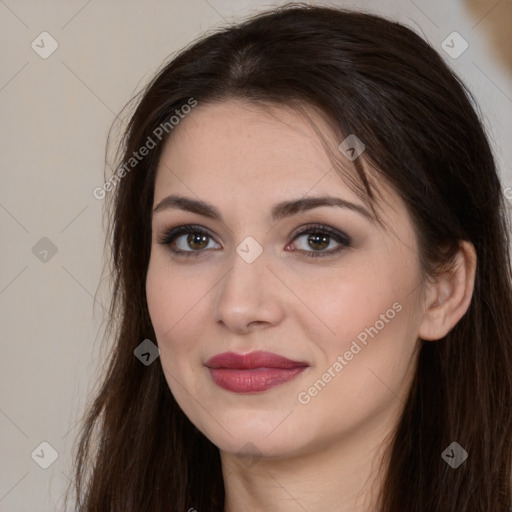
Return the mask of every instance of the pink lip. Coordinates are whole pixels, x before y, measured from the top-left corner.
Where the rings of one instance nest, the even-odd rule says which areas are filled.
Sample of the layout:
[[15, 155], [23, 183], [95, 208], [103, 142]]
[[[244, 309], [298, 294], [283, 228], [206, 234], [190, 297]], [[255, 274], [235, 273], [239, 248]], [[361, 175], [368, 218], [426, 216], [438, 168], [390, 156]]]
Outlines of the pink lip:
[[291, 360], [273, 353], [257, 351], [246, 354], [240, 354], [229, 352], [219, 354], [209, 359], [206, 364], [215, 383], [224, 389], [239, 393], [260, 392], [289, 381], [296, 377], [309, 366], [308, 363]]

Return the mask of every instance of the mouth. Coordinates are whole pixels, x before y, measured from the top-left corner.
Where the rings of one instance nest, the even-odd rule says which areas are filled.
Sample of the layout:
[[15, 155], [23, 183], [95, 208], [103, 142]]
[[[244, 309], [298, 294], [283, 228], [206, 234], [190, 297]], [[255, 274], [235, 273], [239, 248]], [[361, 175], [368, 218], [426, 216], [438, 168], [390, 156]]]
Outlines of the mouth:
[[246, 354], [239, 354], [232, 352], [225, 352], [211, 358], [204, 364], [209, 370], [215, 384], [228, 391], [239, 393], [250, 393], [261, 392], [292, 380], [309, 367], [308, 363], [300, 361], [294, 361], [279, 355], [268, 352], [257, 351]]

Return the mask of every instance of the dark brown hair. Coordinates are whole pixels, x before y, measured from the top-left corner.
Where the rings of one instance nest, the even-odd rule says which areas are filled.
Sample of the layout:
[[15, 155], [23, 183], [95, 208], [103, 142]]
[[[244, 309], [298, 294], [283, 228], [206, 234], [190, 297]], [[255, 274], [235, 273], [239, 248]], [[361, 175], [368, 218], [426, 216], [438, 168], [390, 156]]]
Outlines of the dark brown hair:
[[[201, 105], [233, 98], [264, 104], [309, 105], [320, 110], [340, 138], [354, 133], [366, 146], [364, 154], [353, 163], [369, 199], [373, 197], [361, 160], [391, 186], [405, 203], [416, 228], [423, 272], [432, 277], [442, 264], [450, 261], [462, 239], [473, 243], [478, 257], [473, 297], [468, 311], [446, 337], [436, 342], [422, 341], [416, 375], [392, 440], [380, 506], [381, 512], [509, 512], [512, 500], [512, 303], [509, 226], [505, 202], [493, 156], [471, 94], [431, 46], [409, 28], [375, 15], [318, 6], [292, 4], [254, 16], [236, 25], [210, 33], [176, 55], [143, 90], [124, 136], [122, 163], [127, 161], [176, 110], [193, 98]], [[218, 449], [188, 420], [170, 393], [159, 359], [147, 367], [134, 356], [134, 349], [146, 338], [155, 340], [145, 296], [145, 284], [151, 245], [151, 216], [156, 166], [168, 134], [115, 185], [115, 190], [107, 194], [113, 287], [108, 334], [115, 339], [98, 394], [91, 403], [83, 424], [76, 454], [76, 510], [80, 512], [115, 512], [224, 511], [224, 490]], [[442, 451], [455, 440], [470, 454], [467, 460], [455, 470], [441, 458]]]

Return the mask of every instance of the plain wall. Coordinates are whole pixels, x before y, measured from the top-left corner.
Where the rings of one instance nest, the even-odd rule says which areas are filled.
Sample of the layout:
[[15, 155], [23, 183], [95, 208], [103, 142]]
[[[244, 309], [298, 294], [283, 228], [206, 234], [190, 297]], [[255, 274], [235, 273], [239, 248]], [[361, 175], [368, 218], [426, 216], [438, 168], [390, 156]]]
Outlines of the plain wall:
[[[103, 201], [93, 198], [93, 189], [103, 184], [104, 153], [107, 133], [117, 113], [169, 56], [207, 30], [279, 2], [269, 3], [245, 0], [134, 1], [108, 0], [43, 1], [6, 0], [0, 2], [0, 72], [1, 160], [0, 223], [2, 235], [0, 278], [1, 344], [0, 375], [0, 512], [41, 512], [61, 510], [63, 493], [71, 477], [71, 459], [77, 421], [103, 361], [100, 339], [107, 294], [96, 294], [102, 273], [104, 234], [102, 223]], [[497, 157], [505, 188], [512, 187], [512, 58], [509, 32], [512, 27], [512, 1], [476, 0], [469, 2], [438, 0], [385, 0], [380, 2], [362, 1], [339, 1], [332, 4], [373, 11], [405, 23], [424, 36], [467, 83], [480, 105]], [[456, 60], [445, 53], [440, 44], [455, 30], [470, 44], [467, 50]], [[42, 441], [52, 445], [59, 457], [47, 470], [40, 467], [30, 456]], [[40, 53], [51, 48], [48, 36], [37, 37], [46, 30], [58, 43], [58, 49], [44, 60], [31, 46], [34, 40]], [[51, 456], [48, 447], [36, 449], [40, 461]]]

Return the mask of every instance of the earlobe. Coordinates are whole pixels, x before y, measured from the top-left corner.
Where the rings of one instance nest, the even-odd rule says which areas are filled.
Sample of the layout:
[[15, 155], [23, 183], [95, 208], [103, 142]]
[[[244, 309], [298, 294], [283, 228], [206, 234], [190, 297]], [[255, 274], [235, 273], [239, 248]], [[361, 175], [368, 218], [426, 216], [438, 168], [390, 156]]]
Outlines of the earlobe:
[[431, 341], [439, 340], [449, 333], [466, 312], [469, 307], [473, 293], [477, 259], [473, 244], [462, 240], [459, 245], [459, 249], [454, 258], [452, 267], [437, 278], [435, 283], [431, 284], [428, 292], [422, 321], [419, 327], [418, 338]]

